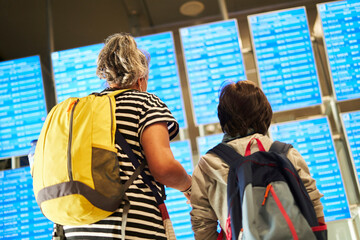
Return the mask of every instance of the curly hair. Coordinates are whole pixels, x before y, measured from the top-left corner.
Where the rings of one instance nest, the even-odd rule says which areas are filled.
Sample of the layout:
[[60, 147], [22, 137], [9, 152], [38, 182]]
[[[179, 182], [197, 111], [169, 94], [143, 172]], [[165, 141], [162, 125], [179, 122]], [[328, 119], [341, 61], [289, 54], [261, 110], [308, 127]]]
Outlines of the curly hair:
[[220, 123], [223, 132], [228, 134], [233, 137], [240, 135], [241, 136], [246, 136], [249, 129], [253, 129], [255, 133], [260, 133], [265, 135], [267, 132], [271, 122], [273, 112], [271, 106], [262, 90], [250, 81], [245, 80], [225, 85], [221, 90], [219, 99], [218, 112], [218, 116]]
[[118, 33], [108, 37], [105, 41], [105, 45], [100, 52], [98, 56], [96, 73], [99, 78], [105, 79], [109, 85], [114, 84], [122, 88], [127, 88], [133, 86], [139, 78], [148, 78], [150, 57], [148, 53], [137, 48], [137, 45], [134, 39], [130, 34], [124, 33]]

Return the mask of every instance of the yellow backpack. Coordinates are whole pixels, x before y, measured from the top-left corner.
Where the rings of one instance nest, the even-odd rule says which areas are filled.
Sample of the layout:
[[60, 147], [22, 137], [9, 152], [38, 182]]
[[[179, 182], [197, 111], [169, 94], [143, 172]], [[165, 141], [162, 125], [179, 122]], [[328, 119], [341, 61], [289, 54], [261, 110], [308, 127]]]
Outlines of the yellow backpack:
[[[128, 187], [144, 168], [145, 162], [138, 167], [132, 177], [125, 184], [121, 184], [119, 172], [119, 166], [115, 144], [115, 135], [116, 131], [115, 110], [116, 105], [114, 96], [125, 90], [119, 90], [106, 95], [92, 94], [82, 98], [70, 98], [56, 105], [49, 113], [44, 124], [38, 140], [35, 152], [34, 162], [31, 172], [33, 179], [33, 187], [36, 200], [44, 215], [50, 220], [61, 225], [81, 225], [94, 223], [112, 214], [120, 205], [123, 200], [129, 205], [125, 192]], [[126, 221], [126, 216], [122, 218]]]

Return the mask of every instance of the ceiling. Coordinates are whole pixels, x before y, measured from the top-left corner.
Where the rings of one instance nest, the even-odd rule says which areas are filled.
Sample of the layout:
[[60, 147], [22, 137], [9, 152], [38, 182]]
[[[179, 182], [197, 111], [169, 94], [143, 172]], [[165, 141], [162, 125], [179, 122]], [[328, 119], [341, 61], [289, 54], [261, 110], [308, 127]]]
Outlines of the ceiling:
[[324, 1], [305, 0], [196, 0], [204, 4], [204, 11], [196, 16], [186, 16], [181, 14], [179, 10], [181, 5], [191, 0], [0, 0], [0, 61], [40, 54], [43, 61], [47, 61], [46, 56], [50, 52], [103, 42], [108, 35], [117, 32], [130, 32], [135, 36], [144, 35], [170, 29], [224, 19], [223, 9], [227, 9], [229, 17], [273, 10], [290, 7], [306, 5], [315, 6], [315, 3]]

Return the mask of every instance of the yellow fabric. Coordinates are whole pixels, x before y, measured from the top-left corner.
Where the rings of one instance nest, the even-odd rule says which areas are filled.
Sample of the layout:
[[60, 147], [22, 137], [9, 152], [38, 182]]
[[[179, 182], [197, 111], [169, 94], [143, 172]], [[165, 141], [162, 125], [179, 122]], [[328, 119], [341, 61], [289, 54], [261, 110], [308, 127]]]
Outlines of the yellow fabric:
[[[66, 181], [69, 181], [67, 162], [67, 155], [63, 152], [67, 150], [69, 127], [69, 117], [66, 110], [67, 110], [68, 104], [74, 99], [69, 99], [60, 104], [55, 106], [48, 115], [44, 124], [36, 146], [33, 168], [32, 166], [33, 184], [34, 192], [36, 197], [39, 191], [45, 187]], [[56, 172], [56, 177], [52, 176], [54, 172]]]
[[[69, 175], [68, 147], [71, 146], [71, 161], [70, 165], [73, 181], [78, 181], [97, 191], [96, 187], [101, 188], [102, 185], [117, 186], [121, 184], [118, 172], [115, 168], [118, 164], [117, 160], [112, 163], [114, 165], [103, 165], [111, 172], [102, 177], [104, 169], [94, 168], [92, 162], [98, 160], [92, 158], [93, 148], [102, 149], [112, 152], [111, 157], [116, 159], [115, 136], [116, 127], [115, 110], [116, 105], [114, 95], [126, 90], [119, 90], [107, 95], [99, 96], [91, 95], [81, 98], [70, 98], [60, 103], [53, 108], [48, 115], [44, 124], [38, 140], [35, 152], [34, 163], [31, 171], [33, 178], [33, 185], [35, 197], [39, 204], [39, 193], [43, 189], [47, 189], [51, 188], [51, 192], [62, 192], [56, 188], [57, 184], [69, 182], [71, 178]], [[95, 207], [81, 194], [70, 194], [72, 195], [63, 196], [42, 202], [40, 207], [45, 216], [54, 222], [64, 225], [77, 225], [93, 223], [110, 215], [112, 213]], [[110, 193], [106, 197], [113, 198], [117, 196], [119, 190], [115, 189], [114, 194]], [[112, 177], [109, 184], [95, 181], [108, 181], [108, 175]], [[71, 121], [71, 116], [73, 116], [73, 121], [72, 132], [70, 127]], [[100, 164], [107, 159], [100, 159]], [[102, 170], [95, 173], [93, 171]], [[95, 175], [98, 179], [93, 179]]]
[[[44, 215], [53, 221], [61, 225], [70, 225], [74, 226], [81, 225], [90, 224], [105, 218], [112, 214], [112, 212], [105, 211], [95, 207], [89, 202], [88, 202], [86, 198], [81, 195], [71, 195], [63, 197], [54, 199], [42, 203], [41, 208], [45, 210]], [[64, 206], [68, 206], [65, 209]], [[78, 207], [81, 206], [81, 208]]]

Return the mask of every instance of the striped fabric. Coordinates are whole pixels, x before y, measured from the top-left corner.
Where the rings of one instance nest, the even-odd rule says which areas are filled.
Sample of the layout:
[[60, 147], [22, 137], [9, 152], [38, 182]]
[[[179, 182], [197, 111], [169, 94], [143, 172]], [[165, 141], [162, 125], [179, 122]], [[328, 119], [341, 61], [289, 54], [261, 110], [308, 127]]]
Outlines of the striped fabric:
[[[144, 156], [140, 147], [140, 137], [144, 129], [151, 124], [158, 122], [167, 122], [170, 136], [170, 139], [174, 138], [178, 132], [178, 125], [176, 121], [165, 104], [159, 98], [152, 94], [145, 92], [139, 92], [134, 90], [119, 94], [116, 98], [116, 115], [117, 127], [123, 135], [139, 159], [144, 160]], [[166, 239], [162, 218], [155, 199], [150, 188], [143, 182], [140, 175], [126, 192], [131, 204], [128, 216], [126, 228], [126, 239]], [[80, 239], [121, 239], [122, 205], [116, 212], [107, 218], [91, 225], [79, 226], [64, 226], [65, 233], [67, 240]], [[120, 169], [120, 176], [123, 183], [125, 183], [133, 173], [135, 169], [128, 158], [117, 144]], [[146, 166], [145, 171], [157, 187], [161, 190], [161, 184], [157, 183], [150, 174], [148, 166]], [[110, 89], [104, 89], [104, 94], [112, 90]]]

